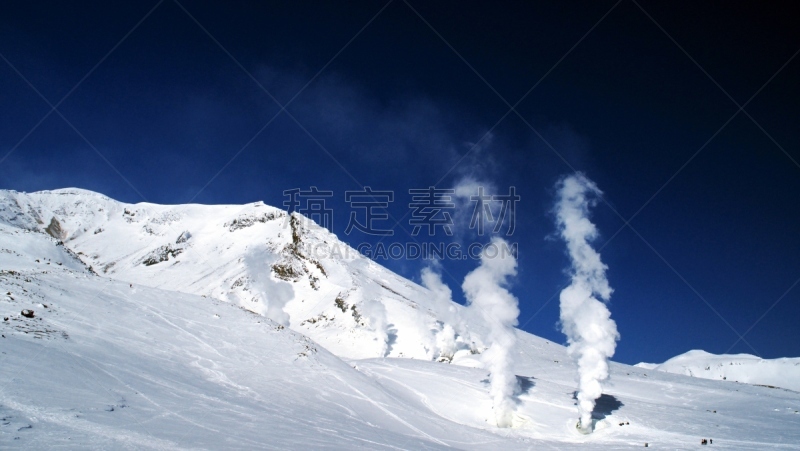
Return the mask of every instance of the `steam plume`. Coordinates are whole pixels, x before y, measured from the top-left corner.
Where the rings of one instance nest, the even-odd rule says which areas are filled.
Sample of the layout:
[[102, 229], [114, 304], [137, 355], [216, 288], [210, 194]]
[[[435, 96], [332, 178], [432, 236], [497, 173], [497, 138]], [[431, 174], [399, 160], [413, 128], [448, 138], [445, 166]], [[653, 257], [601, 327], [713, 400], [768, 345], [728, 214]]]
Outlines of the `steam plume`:
[[[487, 246], [481, 256], [481, 265], [465, 277], [462, 287], [471, 307], [479, 311], [490, 328], [489, 337], [490, 347], [482, 355], [483, 362], [490, 370], [491, 395], [497, 427], [512, 427], [512, 415], [514, 407], [514, 396], [518, 387], [515, 375], [511, 367], [511, 351], [516, 341], [515, 328], [519, 312], [517, 299], [506, 288], [508, 277], [516, 275], [517, 261], [512, 255], [497, 254], [492, 257], [491, 246]], [[498, 249], [508, 249], [507, 243], [502, 238], [494, 237], [490, 243]]]
[[389, 326], [387, 318], [387, 313], [385, 305], [379, 300], [380, 292], [374, 284], [368, 284], [363, 288], [362, 295], [362, 303], [361, 308], [362, 314], [368, 318], [370, 325], [375, 332], [377, 340], [379, 344], [379, 355], [384, 358], [388, 352], [389, 332]]
[[365, 302], [363, 306], [364, 312], [370, 320], [370, 323], [376, 334], [376, 338], [380, 345], [379, 353], [381, 357], [385, 357], [388, 349], [388, 329], [386, 308], [383, 303], [377, 300], [372, 300], [374, 301]]
[[288, 313], [284, 311], [285, 304], [294, 298], [294, 291], [292, 285], [286, 282], [276, 281], [272, 279], [270, 271], [272, 262], [263, 256], [258, 256], [254, 253], [251, 253], [245, 257], [245, 263], [250, 279], [250, 287], [254, 292], [262, 298], [263, 305], [259, 313], [284, 326], [289, 326], [290, 318]]
[[613, 356], [619, 335], [615, 323], [610, 317], [610, 312], [603, 301], [608, 301], [612, 292], [605, 274], [607, 266], [601, 262], [599, 254], [589, 244], [597, 235], [596, 226], [588, 219], [589, 207], [596, 203], [595, 197], [602, 194], [596, 184], [580, 173], [564, 177], [557, 185], [558, 197], [555, 209], [558, 229], [566, 244], [572, 262], [571, 273], [571, 284], [560, 293], [560, 316], [562, 328], [568, 339], [568, 353], [577, 361], [579, 372], [579, 384], [577, 396], [580, 419], [578, 427], [584, 434], [592, 431], [591, 415], [597, 399], [602, 395], [602, 382], [609, 377], [608, 359]]
[[451, 359], [457, 350], [456, 335], [460, 335], [464, 341], [468, 341], [468, 335], [465, 324], [452, 300], [452, 291], [441, 279], [440, 274], [428, 267], [422, 269], [421, 274], [422, 285], [433, 293], [433, 303], [439, 318], [443, 324], [441, 330], [436, 333], [436, 348], [439, 358]]

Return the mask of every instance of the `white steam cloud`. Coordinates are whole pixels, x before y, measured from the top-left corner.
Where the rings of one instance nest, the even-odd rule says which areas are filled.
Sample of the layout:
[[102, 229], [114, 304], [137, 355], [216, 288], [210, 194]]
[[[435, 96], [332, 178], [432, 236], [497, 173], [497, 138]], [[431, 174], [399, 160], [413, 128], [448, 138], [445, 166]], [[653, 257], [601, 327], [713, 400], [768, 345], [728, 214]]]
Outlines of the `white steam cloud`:
[[262, 303], [259, 313], [283, 326], [288, 327], [290, 322], [290, 318], [288, 313], [284, 311], [285, 305], [294, 298], [294, 290], [290, 283], [274, 280], [271, 276], [271, 262], [264, 256], [258, 256], [254, 253], [251, 253], [245, 257], [245, 263], [250, 280], [250, 287], [256, 295], [260, 296]]
[[388, 349], [388, 332], [387, 315], [385, 307], [382, 302], [375, 300], [371, 301], [365, 302], [363, 306], [364, 314], [369, 318], [370, 323], [376, 334], [376, 338], [380, 346], [379, 355], [382, 357], [386, 356]]
[[[483, 362], [490, 370], [490, 389], [497, 427], [511, 427], [515, 402], [514, 397], [518, 388], [516, 377], [511, 366], [511, 352], [516, 342], [515, 328], [519, 314], [518, 301], [506, 288], [509, 277], [516, 275], [517, 262], [514, 256], [491, 252], [492, 246], [487, 246], [481, 256], [481, 265], [465, 277], [462, 287], [471, 307], [479, 311], [490, 328], [489, 337], [490, 347], [482, 355]], [[490, 243], [497, 249], [508, 249], [507, 243], [502, 238], [494, 237]]]
[[452, 298], [452, 291], [441, 279], [441, 275], [431, 268], [427, 267], [422, 269], [421, 274], [422, 285], [433, 293], [433, 303], [439, 319], [443, 324], [441, 329], [436, 334], [436, 353], [439, 359], [452, 360], [457, 348], [456, 335], [462, 336], [462, 340], [469, 341], [468, 334], [465, 322], [461, 317]]
[[591, 415], [597, 400], [602, 394], [602, 382], [609, 377], [608, 360], [613, 356], [619, 335], [615, 323], [610, 317], [610, 312], [603, 301], [608, 301], [612, 292], [605, 274], [607, 266], [601, 262], [600, 255], [589, 244], [598, 234], [595, 225], [588, 219], [589, 207], [596, 203], [596, 197], [602, 194], [596, 184], [580, 173], [564, 177], [557, 185], [558, 197], [555, 209], [557, 225], [561, 236], [567, 244], [568, 253], [572, 261], [571, 274], [571, 284], [560, 293], [560, 316], [562, 328], [568, 339], [568, 353], [577, 361], [579, 372], [579, 384], [577, 396], [580, 419], [578, 427], [584, 434], [592, 431]]
[[369, 320], [370, 326], [374, 330], [379, 346], [379, 355], [383, 357], [387, 356], [389, 339], [387, 313], [385, 306], [379, 299], [379, 291], [373, 285], [368, 285], [363, 288], [362, 297], [361, 314]]
[[492, 235], [497, 220], [507, 222], [509, 218], [500, 218], [500, 202], [485, 201], [479, 206], [474, 196], [490, 196], [498, 194], [502, 194], [494, 184], [484, 178], [478, 178], [473, 175], [468, 175], [459, 179], [453, 187], [454, 192], [452, 199], [455, 206], [453, 217], [456, 236], [461, 239], [467, 239], [476, 235]]

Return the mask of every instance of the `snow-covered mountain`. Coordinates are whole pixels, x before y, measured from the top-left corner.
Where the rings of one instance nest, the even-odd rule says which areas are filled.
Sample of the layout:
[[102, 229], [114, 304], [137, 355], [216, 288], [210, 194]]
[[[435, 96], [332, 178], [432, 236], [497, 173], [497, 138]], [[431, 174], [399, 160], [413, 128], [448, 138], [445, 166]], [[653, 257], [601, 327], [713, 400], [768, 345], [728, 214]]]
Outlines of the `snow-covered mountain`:
[[[43, 231], [61, 241], [100, 275], [134, 284], [204, 296], [238, 305], [257, 313], [264, 313], [267, 304], [264, 291], [283, 291], [290, 327], [312, 338], [337, 355], [353, 358], [392, 356], [429, 359], [434, 357], [431, 330], [441, 326], [425, 289], [364, 258], [325, 229], [299, 215], [292, 215], [259, 202], [243, 205], [184, 205], [174, 206], [147, 204], [126, 205], [85, 190], [67, 189], [29, 194], [5, 192], [0, 204], [0, 221], [27, 230]], [[377, 301], [384, 305], [392, 322], [386, 326], [390, 347], [385, 350], [377, 338], [369, 317], [371, 304]], [[479, 344], [468, 343], [462, 353], [466, 355]], [[255, 287], [259, 282], [270, 284], [266, 290]]]
[[[480, 316], [455, 304], [470, 332], [450, 360], [436, 353], [435, 337], [447, 317], [426, 289], [360, 256], [330, 233], [298, 216], [258, 203], [236, 206], [124, 204], [95, 193], [71, 189], [27, 194], [0, 190], [0, 350], [0, 448], [207, 448], [216, 449], [289, 448], [512, 449], [590, 447], [619, 449], [645, 446], [682, 450], [699, 445], [701, 438], [713, 438], [714, 445], [740, 449], [797, 449], [800, 442], [800, 394], [787, 390], [694, 378], [612, 363], [611, 383], [595, 409], [596, 431], [586, 436], [576, 431], [575, 366], [562, 346], [518, 330], [513, 368], [520, 385], [512, 429], [498, 429], [493, 423], [487, 377], [480, 360], [486, 328]], [[263, 316], [267, 300], [284, 302], [289, 318], [281, 324]], [[377, 304], [385, 309], [384, 337], [379, 331]]]
[[744, 354], [729, 355], [725, 354], [717, 355], [700, 350], [693, 350], [672, 358], [661, 364], [639, 363], [637, 367], [708, 379], [723, 380], [783, 388], [800, 392], [800, 358], [763, 359], [754, 355]]

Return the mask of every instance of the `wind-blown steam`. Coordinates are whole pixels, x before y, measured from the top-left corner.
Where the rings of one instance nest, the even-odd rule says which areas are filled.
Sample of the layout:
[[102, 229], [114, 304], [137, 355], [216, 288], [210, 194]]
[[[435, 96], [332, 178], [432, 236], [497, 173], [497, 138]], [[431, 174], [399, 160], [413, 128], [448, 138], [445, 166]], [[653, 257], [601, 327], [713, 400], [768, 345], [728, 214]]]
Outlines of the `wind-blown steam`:
[[376, 335], [376, 338], [380, 345], [379, 355], [382, 357], [386, 356], [388, 348], [388, 329], [386, 308], [383, 303], [377, 300], [373, 300], [364, 303], [363, 308], [365, 315], [370, 319], [370, 324], [374, 330]]
[[452, 291], [441, 279], [440, 274], [428, 267], [422, 269], [421, 274], [422, 285], [433, 293], [433, 302], [439, 318], [443, 324], [441, 329], [436, 334], [436, 350], [439, 358], [447, 359], [451, 359], [457, 350], [456, 335], [461, 336], [463, 340], [468, 341], [468, 335], [466, 326], [457, 309], [452, 299]]
[[384, 358], [388, 352], [389, 332], [389, 326], [387, 318], [387, 313], [385, 305], [379, 299], [380, 292], [371, 283], [362, 288], [362, 295], [361, 314], [369, 320], [370, 327], [374, 330], [379, 346], [379, 355]]
[[[490, 347], [482, 355], [483, 362], [490, 370], [490, 389], [497, 427], [512, 427], [512, 415], [514, 407], [514, 396], [518, 388], [516, 377], [511, 367], [511, 351], [516, 342], [515, 328], [519, 314], [518, 301], [506, 288], [508, 277], [515, 275], [517, 263], [514, 256], [501, 254], [491, 255], [492, 246], [487, 246], [481, 256], [481, 265], [465, 277], [462, 288], [472, 308], [478, 310], [490, 328], [489, 337]], [[494, 237], [491, 242], [495, 249], [508, 249], [507, 243], [502, 238]]]
[[272, 279], [270, 271], [272, 261], [268, 261], [266, 257], [261, 256], [251, 253], [245, 257], [245, 262], [250, 280], [250, 287], [255, 293], [261, 297], [263, 305], [259, 313], [284, 326], [289, 326], [290, 318], [288, 313], [284, 311], [285, 304], [294, 298], [294, 291], [292, 285], [286, 282], [276, 281]]
[[591, 415], [597, 399], [602, 395], [602, 382], [609, 377], [608, 360], [613, 356], [619, 335], [615, 323], [610, 317], [610, 312], [603, 301], [608, 301], [612, 292], [605, 274], [607, 266], [601, 262], [600, 255], [589, 244], [597, 235], [597, 228], [588, 218], [589, 208], [596, 202], [595, 197], [602, 194], [596, 184], [580, 173], [563, 178], [557, 185], [558, 197], [555, 209], [557, 225], [561, 236], [567, 244], [568, 253], [572, 261], [571, 284], [560, 293], [560, 316], [562, 328], [568, 339], [568, 353], [577, 361], [579, 372], [579, 384], [577, 396], [580, 419], [578, 427], [584, 434], [592, 431]]

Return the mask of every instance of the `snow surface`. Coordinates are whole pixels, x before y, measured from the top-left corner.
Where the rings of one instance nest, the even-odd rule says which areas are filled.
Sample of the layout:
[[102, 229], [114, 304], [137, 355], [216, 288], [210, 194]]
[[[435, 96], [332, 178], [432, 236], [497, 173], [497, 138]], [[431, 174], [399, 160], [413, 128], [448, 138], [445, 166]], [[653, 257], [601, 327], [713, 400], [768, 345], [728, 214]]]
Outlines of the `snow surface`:
[[788, 389], [800, 392], [800, 358], [763, 359], [750, 354], [716, 355], [700, 350], [693, 350], [672, 358], [661, 364], [638, 363], [637, 367], [708, 379], [723, 380]]
[[[486, 370], [480, 367], [481, 338], [489, 331], [479, 315], [458, 305], [472, 340], [462, 340], [452, 362], [437, 361], [435, 339], [444, 317], [428, 290], [358, 256], [322, 258], [308, 251], [307, 245], [347, 246], [312, 223], [260, 203], [234, 206], [123, 204], [89, 191], [71, 189], [27, 194], [0, 190], [0, 315], [9, 320], [0, 322], [0, 448], [143, 448], [262, 449], [312, 448], [425, 449], [636, 448], [687, 449], [699, 446], [701, 438], [712, 438], [715, 446], [736, 449], [800, 449], [800, 392], [725, 381], [707, 380], [611, 363], [611, 380], [594, 413], [595, 432], [586, 436], [576, 431], [576, 368], [563, 346], [517, 330], [513, 369], [522, 390], [517, 394], [513, 428], [501, 429], [494, 425]], [[290, 327], [284, 327], [257, 313], [270, 301], [253, 291], [251, 276], [257, 271], [275, 283], [289, 284], [293, 295], [286, 305]], [[376, 301], [386, 309], [385, 343], [361, 307]], [[247, 267], [252, 254], [272, 266], [265, 268]], [[34, 318], [21, 316], [22, 309], [34, 310]]]

